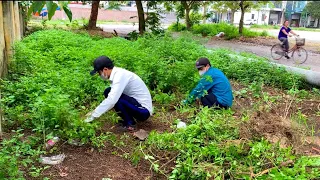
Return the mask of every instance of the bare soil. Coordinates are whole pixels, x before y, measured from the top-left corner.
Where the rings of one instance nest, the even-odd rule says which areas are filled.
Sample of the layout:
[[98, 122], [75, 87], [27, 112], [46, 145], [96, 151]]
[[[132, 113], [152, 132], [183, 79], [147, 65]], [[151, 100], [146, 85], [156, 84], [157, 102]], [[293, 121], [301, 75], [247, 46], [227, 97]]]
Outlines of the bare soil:
[[[257, 106], [257, 102], [261, 102], [261, 99], [255, 98], [249, 92], [246, 97], [236, 96], [233, 107], [234, 115], [238, 120], [246, 114], [249, 116], [249, 120], [240, 124], [240, 139], [253, 139], [263, 137], [273, 143], [279, 143], [283, 147], [293, 146], [294, 151], [298, 154], [311, 155], [320, 155], [320, 121], [320, 117], [315, 114], [319, 111], [320, 99], [308, 99], [300, 102], [296, 101], [296, 98], [286, 94], [283, 91], [268, 87], [264, 87], [262, 92], [267, 92], [269, 96], [281, 96], [281, 99], [275, 103], [262, 103]], [[88, 146], [79, 147], [70, 145], [66, 143], [61, 146], [59, 151], [64, 153], [68, 156], [61, 165], [52, 166], [43, 172], [42, 177], [49, 177], [52, 179], [96, 179], [109, 178], [114, 180], [137, 179], [167, 179], [164, 176], [153, 173], [150, 169], [150, 163], [143, 159], [137, 166], [133, 166], [129, 160], [120, 155], [124, 152], [130, 153], [140, 142], [137, 138], [133, 137], [132, 133], [125, 133], [131, 137], [126, 142], [126, 148], [120, 150], [109, 143], [105, 143], [105, 147], [99, 150]], [[179, 118], [183, 118], [187, 119], [187, 114], [180, 114], [169, 109], [168, 112], [160, 111], [150, 119], [137, 125], [137, 129], [143, 129], [149, 132], [153, 130], [160, 132], [171, 131], [170, 126], [175, 119]], [[175, 164], [172, 160], [175, 156], [174, 154], [163, 154], [163, 151], [156, 155], [160, 160], [160, 164], [166, 164], [167, 173], [170, 173]], [[291, 119], [299, 110], [308, 120], [306, 126]], [[103, 131], [111, 131], [119, 137], [124, 134], [116, 129], [113, 124], [106, 122], [103, 127]], [[244, 86], [232, 80], [233, 91], [241, 90]], [[311, 133], [310, 127], [313, 127], [316, 133]], [[26, 178], [30, 180], [35, 178]]]

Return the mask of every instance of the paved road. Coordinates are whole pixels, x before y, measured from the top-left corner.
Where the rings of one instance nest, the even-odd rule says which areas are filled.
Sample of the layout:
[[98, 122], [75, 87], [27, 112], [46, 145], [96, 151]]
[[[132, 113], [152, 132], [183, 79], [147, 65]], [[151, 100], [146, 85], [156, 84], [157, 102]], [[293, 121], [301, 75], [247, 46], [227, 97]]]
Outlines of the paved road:
[[290, 59], [288, 60], [284, 57], [278, 61], [274, 61], [271, 56], [270, 49], [272, 48], [269, 46], [257, 45], [246, 43], [247, 44], [241, 43], [237, 43], [229, 41], [210, 41], [204, 45], [208, 48], [225, 48], [233, 50], [239, 52], [247, 52], [255, 54], [259, 56], [265, 57], [272, 61], [277, 63], [282, 64], [289, 66], [304, 68], [314, 71], [320, 72], [320, 54], [316, 54], [311, 52], [308, 52], [308, 58], [306, 62], [304, 64], [300, 65], [295, 64], [293, 60]]
[[[306, 44], [309, 40], [309, 42], [320, 42], [320, 30], [319, 32], [305, 31], [298, 31], [293, 29], [295, 28], [292, 28], [293, 31], [300, 35], [300, 37], [302, 37], [306, 39]], [[277, 29], [270, 29], [268, 30], [267, 30], [270, 35], [277, 37], [279, 32], [279, 30]], [[263, 29], [254, 29], [252, 30], [259, 31], [263, 31]]]
[[[242, 52], [249, 52], [255, 54], [259, 56], [266, 57], [271, 60], [271, 61], [290, 66], [299, 67], [309, 69], [313, 71], [317, 71], [320, 72], [320, 55], [310, 52], [308, 52], [308, 58], [306, 62], [304, 64], [300, 65], [295, 64], [292, 60], [288, 60], [284, 58], [283, 58], [278, 61], [273, 61], [270, 52], [270, 46], [266, 46], [250, 44], [246, 43], [247, 44], [241, 43], [242, 44], [229, 41], [216, 41], [212, 42], [207, 43], [205, 46], [209, 48], [228, 48], [235, 51]], [[115, 25], [106, 25], [100, 24], [99, 27], [103, 28], [104, 31], [109, 32], [113, 32], [114, 28], [118, 33], [120, 33], [126, 34], [133, 31], [134, 30], [138, 31], [138, 24], [132, 25], [121, 25], [123, 24]], [[163, 26], [165, 27], [163, 28], [168, 28], [168, 24]], [[315, 40], [316, 39], [320, 38], [320, 37], [315, 37]], [[297, 33], [302, 32], [301, 30]], [[309, 33], [311, 32], [307, 32], [307, 34]]]

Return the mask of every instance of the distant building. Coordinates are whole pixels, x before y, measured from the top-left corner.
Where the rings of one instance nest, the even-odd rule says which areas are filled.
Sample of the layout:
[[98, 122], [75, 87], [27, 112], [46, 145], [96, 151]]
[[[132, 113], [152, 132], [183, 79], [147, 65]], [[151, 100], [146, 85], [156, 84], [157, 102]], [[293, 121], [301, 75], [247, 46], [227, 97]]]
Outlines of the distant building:
[[303, 16], [303, 14], [302, 12], [305, 7], [307, 3], [307, 1], [288, 1], [286, 7], [286, 11], [285, 16], [288, 21], [289, 19], [290, 25], [290, 26], [295, 27], [305, 26], [307, 21], [307, 16]]
[[[253, 24], [266, 25], [273, 25], [277, 24], [282, 25], [284, 20], [289, 20], [290, 26], [295, 27], [319, 27], [319, 20], [312, 17], [303, 12], [304, 9], [308, 2], [309, 1], [270, 1], [272, 2], [263, 7], [257, 10], [252, 10], [249, 12], [245, 12], [244, 17], [244, 24], [247, 25]], [[230, 10], [224, 13], [220, 13], [216, 12], [213, 17], [208, 21], [215, 22], [224, 22], [236, 24], [239, 24], [241, 15], [241, 10], [235, 12], [234, 17], [234, 22], [230, 22], [232, 14]]]

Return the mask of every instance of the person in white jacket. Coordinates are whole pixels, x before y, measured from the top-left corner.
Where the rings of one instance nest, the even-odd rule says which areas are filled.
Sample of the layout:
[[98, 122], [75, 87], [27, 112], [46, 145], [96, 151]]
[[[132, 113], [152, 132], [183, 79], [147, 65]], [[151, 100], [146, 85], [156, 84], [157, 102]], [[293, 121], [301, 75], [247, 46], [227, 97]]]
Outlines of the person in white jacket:
[[152, 114], [153, 109], [152, 104], [152, 100], [151, 95], [147, 87], [140, 77], [132, 72], [118, 67], [114, 67], [113, 61], [109, 58], [105, 56], [100, 56], [94, 60], [93, 65], [94, 69], [89, 73], [92, 75], [99, 73], [100, 77], [104, 80], [109, 80], [111, 84], [111, 87], [106, 88], [104, 92], [105, 99], [101, 103], [87, 118], [84, 122], [90, 122], [99, 117], [104, 113], [108, 111], [114, 107], [115, 110], [122, 119], [122, 124], [125, 129], [130, 131], [134, 131], [135, 120], [140, 121], [144, 121], [148, 119]]

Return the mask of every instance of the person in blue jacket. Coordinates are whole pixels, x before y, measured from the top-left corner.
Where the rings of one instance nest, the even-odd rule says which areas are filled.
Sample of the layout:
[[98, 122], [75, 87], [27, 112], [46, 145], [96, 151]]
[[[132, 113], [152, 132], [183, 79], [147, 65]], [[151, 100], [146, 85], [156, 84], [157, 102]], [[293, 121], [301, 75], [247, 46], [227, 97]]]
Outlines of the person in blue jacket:
[[210, 62], [207, 58], [201, 57], [196, 62], [196, 67], [201, 77], [199, 82], [196, 87], [192, 90], [187, 99], [183, 100], [184, 105], [192, 103], [196, 100], [200, 100], [201, 104], [204, 106], [222, 108], [228, 108], [232, 106], [233, 99], [232, 88], [229, 81], [222, 71], [218, 69], [211, 66]]

